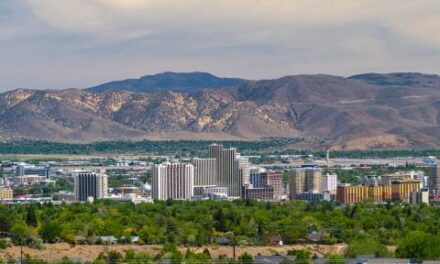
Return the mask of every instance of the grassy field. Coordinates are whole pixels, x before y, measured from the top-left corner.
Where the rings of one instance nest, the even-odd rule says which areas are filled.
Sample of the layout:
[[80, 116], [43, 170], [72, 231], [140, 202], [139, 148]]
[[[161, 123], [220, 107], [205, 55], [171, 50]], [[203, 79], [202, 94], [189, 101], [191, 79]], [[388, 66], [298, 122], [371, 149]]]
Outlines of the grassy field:
[[[109, 246], [103, 245], [82, 245], [72, 246], [66, 243], [59, 243], [57, 244], [46, 244], [43, 250], [39, 250], [25, 247], [22, 253], [41, 259], [51, 261], [59, 260], [64, 257], [84, 261], [92, 261], [102, 252], [114, 250], [123, 253], [128, 250], [147, 253], [154, 255], [160, 252], [162, 247], [159, 245], [113, 245]], [[259, 247], [253, 246], [241, 247], [237, 247], [236, 252], [238, 256], [245, 252], [249, 253], [255, 256], [259, 254], [264, 255], [272, 255], [278, 253], [287, 253], [288, 250], [295, 249], [306, 249], [310, 251], [316, 256], [321, 257], [328, 253], [334, 253], [343, 254], [346, 244], [328, 245], [302, 244], [297, 245], [281, 246], [269, 246]], [[220, 255], [225, 255], [232, 258], [232, 247], [228, 246], [209, 246], [208, 248], [213, 258], [217, 258]], [[11, 247], [4, 250], [0, 250], [0, 260], [11, 258], [19, 259], [20, 253], [20, 247]], [[191, 247], [190, 249], [197, 252], [202, 252], [205, 248]], [[178, 249], [184, 254], [187, 249], [185, 246]]]

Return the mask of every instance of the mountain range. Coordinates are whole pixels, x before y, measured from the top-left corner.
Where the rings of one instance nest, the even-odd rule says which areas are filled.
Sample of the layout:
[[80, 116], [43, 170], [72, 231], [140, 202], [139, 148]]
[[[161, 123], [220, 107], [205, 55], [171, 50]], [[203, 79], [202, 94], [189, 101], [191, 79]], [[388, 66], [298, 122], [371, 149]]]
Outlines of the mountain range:
[[92, 92], [117, 91], [125, 90], [135, 92], [148, 92], [175, 91], [190, 92], [203, 89], [204, 88], [219, 88], [238, 85], [243, 83], [247, 80], [236, 78], [220, 78], [209, 73], [201, 72], [180, 73], [172, 72], [166, 72], [158, 74], [144, 76], [138, 79], [130, 79], [110, 82], [86, 89], [86, 91]]
[[221, 78], [203, 72], [185, 73], [167, 73], [145, 76], [141, 78], [113, 82], [86, 89], [42, 90], [18, 89], [0, 94], [0, 136], [3, 140], [28, 139], [70, 142], [87, 142], [99, 140], [137, 139], [173, 140], [178, 139], [255, 140], [272, 137], [297, 137], [305, 139], [300, 148], [331, 147], [337, 149], [404, 148], [431, 148], [440, 147], [440, 76], [419, 73], [359, 74], [348, 78], [328, 75], [294, 75], [271, 80], [246, 80], [235, 78]]

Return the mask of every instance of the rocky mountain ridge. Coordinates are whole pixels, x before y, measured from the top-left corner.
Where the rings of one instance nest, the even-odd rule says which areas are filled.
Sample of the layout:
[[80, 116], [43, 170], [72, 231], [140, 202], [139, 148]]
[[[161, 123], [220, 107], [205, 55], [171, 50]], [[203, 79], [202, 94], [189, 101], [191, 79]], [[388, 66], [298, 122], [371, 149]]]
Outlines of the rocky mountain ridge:
[[159, 140], [190, 139], [213, 139], [256, 140], [269, 137], [301, 137], [323, 141], [324, 146], [340, 149], [394, 148], [432, 148], [440, 146], [440, 78], [435, 75], [401, 74], [386, 75], [365, 75], [346, 78], [327, 75], [302, 75], [288, 76], [273, 80], [247, 81], [240, 84], [221, 88], [217, 87], [187, 91], [134, 92], [123, 89], [113, 91], [93, 92], [78, 89], [56, 90], [34, 90], [20, 89], [0, 94], [0, 134], [3, 139], [17, 139], [21, 138], [69, 142], [82, 142], [100, 140], [129, 139], [155, 139]]

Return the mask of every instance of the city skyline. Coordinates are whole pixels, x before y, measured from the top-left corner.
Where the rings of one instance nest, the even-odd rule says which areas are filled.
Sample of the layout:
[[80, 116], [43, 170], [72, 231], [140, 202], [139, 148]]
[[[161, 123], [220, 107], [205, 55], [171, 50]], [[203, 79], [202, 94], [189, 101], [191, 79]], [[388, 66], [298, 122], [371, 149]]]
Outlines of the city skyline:
[[322, 73], [345, 76], [366, 72], [390, 72], [413, 71], [437, 74], [440, 63], [440, 42], [438, 31], [440, 3], [436, 1], [338, 1], [331, 4], [325, 1], [293, 1], [287, 0], [267, 1], [259, 0], [223, 1], [219, 0], [209, 1], [192, 0], [188, 1], [124, 0], [36, 1], [3, 1], [0, 5], [0, 53], [3, 62], [0, 69], [0, 92], [17, 88], [46, 89], [85, 88], [109, 81], [130, 78], [166, 71], [188, 72], [193, 71], [206, 71], [221, 76], [240, 77], [250, 79], [278, 78], [285, 75]]

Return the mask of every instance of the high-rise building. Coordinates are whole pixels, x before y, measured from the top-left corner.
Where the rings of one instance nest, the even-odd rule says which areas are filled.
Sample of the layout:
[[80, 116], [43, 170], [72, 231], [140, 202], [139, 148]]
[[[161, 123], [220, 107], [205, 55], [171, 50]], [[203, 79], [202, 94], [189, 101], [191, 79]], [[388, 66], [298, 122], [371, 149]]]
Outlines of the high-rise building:
[[242, 182], [241, 185], [249, 184], [250, 182], [250, 167], [249, 158], [245, 156], [243, 156], [238, 153], [237, 154], [236, 159], [238, 159], [239, 165], [239, 170]]
[[169, 199], [176, 200], [187, 200], [191, 199], [194, 193], [194, 166], [191, 164], [176, 164], [168, 164], [154, 165], [152, 169], [152, 198], [156, 200], [165, 200]]
[[299, 168], [291, 171], [290, 177], [289, 188], [290, 188], [289, 193], [290, 199], [292, 200], [296, 199], [297, 195], [304, 192], [320, 192], [321, 186], [321, 181], [322, 171], [320, 168], [312, 167], [308, 167], [304, 168]]
[[88, 201], [93, 196], [93, 200], [100, 199], [108, 196], [108, 177], [103, 171], [98, 173], [80, 173], [74, 177], [74, 185], [75, 201]]
[[305, 192], [311, 192], [315, 191], [316, 192], [320, 192], [321, 184], [322, 170], [319, 168], [306, 168], [305, 177]]
[[321, 191], [323, 192], [327, 192], [335, 194], [337, 189], [337, 175], [335, 174], [329, 174], [327, 173], [326, 175], [322, 175], [321, 180]]
[[265, 172], [261, 174], [262, 186], [265, 187], [273, 187], [273, 191], [274, 195], [273, 199], [280, 199], [283, 195], [283, 190], [282, 183], [283, 173], [281, 172]]
[[217, 168], [216, 159], [212, 158], [196, 158], [194, 159], [193, 159], [192, 163], [194, 167], [194, 187], [207, 186], [216, 186], [217, 184]]
[[440, 165], [435, 165], [437, 166], [432, 166], [430, 170], [430, 174], [431, 190], [433, 194], [438, 195], [440, 194], [440, 168], [439, 170]]
[[223, 161], [223, 147], [222, 145], [212, 144], [209, 147], [209, 158], [212, 158], [216, 160], [216, 175], [217, 177], [216, 182], [219, 187], [220, 185], [220, 178], [224, 173], [223, 174], [224, 165], [225, 165]]
[[248, 158], [240, 155], [235, 148], [225, 149], [221, 145], [213, 144], [209, 146], [209, 158], [212, 158], [216, 160], [217, 168], [217, 186], [222, 187], [228, 187], [228, 195], [230, 196], [241, 197], [242, 187], [245, 183], [249, 183], [249, 163]]
[[297, 195], [304, 192], [305, 186], [305, 170], [301, 169], [297, 169], [290, 172], [289, 189], [289, 196], [291, 200], [292, 200], [296, 199]]

